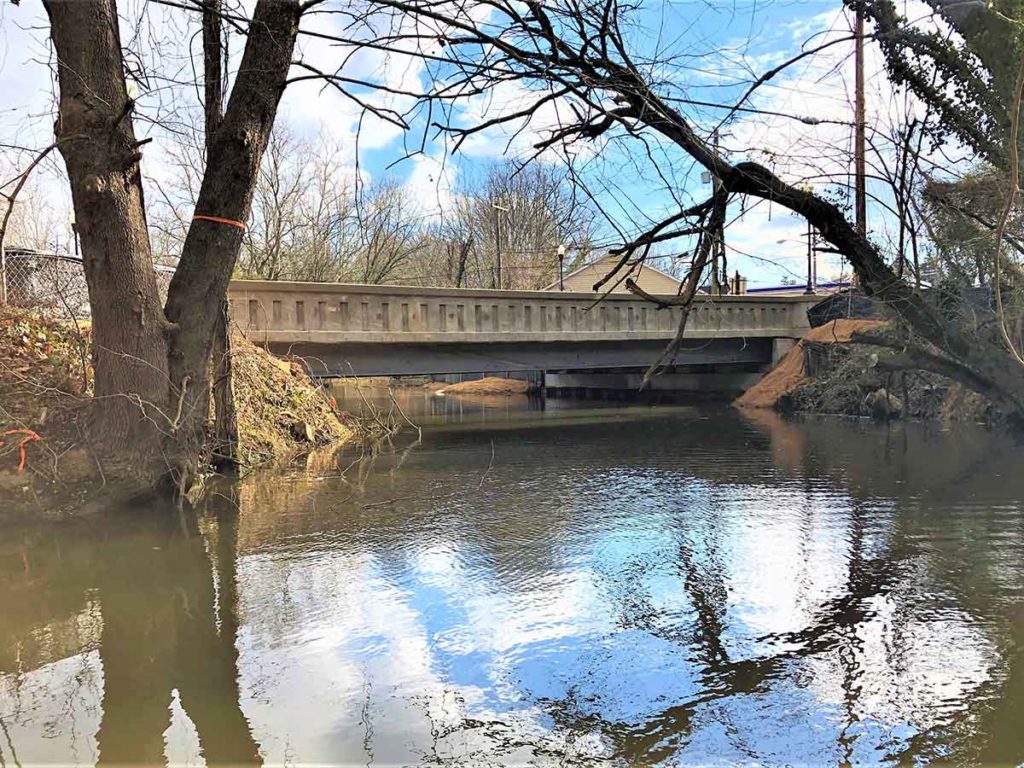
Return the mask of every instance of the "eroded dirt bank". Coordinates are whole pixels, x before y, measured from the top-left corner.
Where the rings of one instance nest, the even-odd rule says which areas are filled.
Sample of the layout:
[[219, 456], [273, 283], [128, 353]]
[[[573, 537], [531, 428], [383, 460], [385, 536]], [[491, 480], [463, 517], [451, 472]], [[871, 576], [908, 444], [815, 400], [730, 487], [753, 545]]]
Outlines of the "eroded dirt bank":
[[880, 352], [877, 346], [855, 343], [857, 333], [886, 333], [887, 327], [882, 320], [839, 319], [813, 329], [767, 374], [734, 402], [741, 408], [769, 408], [781, 411], [862, 416], [884, 419], [901, 418], [960, 420], [978, 422], [991, 422], [997, 419], [989, 403], [980, 396], [941, 376], [917, 371], [891, 372], [877, 366]]
[[[84, 513], [118, 495], [129, 495], [145, 490], [107, 477], [101, 459], [90, 449], [86, 427], [92, 388], [90, 337], [88, 323], [66, 323], [15, 308], [0, 311], [0, 518], [30, 514], [58, 517]], [[348, 440], [354, 433], [329, 396], [316, 386], [299, 365], [274, 358], [264, 350], [238, 337], [232, 340], [233, 381], [239, 432], [238, 458], [242, 471], [275, 460], [287, 459], [316, 448]]]

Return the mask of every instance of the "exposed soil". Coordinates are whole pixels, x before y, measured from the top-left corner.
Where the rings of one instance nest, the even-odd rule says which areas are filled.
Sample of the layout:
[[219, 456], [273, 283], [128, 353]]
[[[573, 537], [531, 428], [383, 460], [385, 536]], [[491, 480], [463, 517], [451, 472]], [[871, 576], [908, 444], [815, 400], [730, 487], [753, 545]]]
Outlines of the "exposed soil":
[[995, 416], [989, 404], [980, 396], [945, 378], [929, 373], [913, 371], [895, 373], [879, 370], [876, 366], [880, 354], [887, 354], [875, 346], [852, 343], [851, 336], [856, 333], [884, 328], [882, 321], [840, 319], [811, 330], [764, 378], [735, 401], [736, 406], [747, 408], [770, 408], [781, 411], [895, 418], [900, 417], [970, 421], [993, 421]]
[[[60, 322], [23, 310], [1, 309], [0, 320], [0, 518], [27, 512], [55, 517], [88, 511], [91, 506], [101, 506], [111, 498], [139, 491], [128, 484], [116, 485], [104, 475], [102, 463], [89, 448], [86, 429], [92, 384], [89, 327]], [[353, 431], [342, 422], [330, 397], [313, 383], [301, 366], [273, 358], [269, 353], [239, 337], [232, 340], [235, 401], [239, 424], [239, 459], [243, 470], [275, 459], [290, 458], [319, 446], [340, 442], [350, 437]]]
[[734, 402], [737, 406], [755, 408], [777, 408], [782, 398], [790, 394], [807, 381], [808, 377], [806, 366], [806, 350], [809, 344], [815, 342], [823, 344], [840, 343], [849, 343], [852, 333], [868, 331], [881, 325], [881, 321], [837, 319], [809, 331], [779, 363], [755, 385], [749, 389]]
[[300, 364], [278, 359], [239, 336], [232, 339], [233, 381], [239, 433], [239, 458], [243, 467], [253, 467], [275, 459], [288, 458], [316, 447], [341, 442], [351, 437], [353, 431], [340, 420], [336, 404], [329, 394], [313, 382]]

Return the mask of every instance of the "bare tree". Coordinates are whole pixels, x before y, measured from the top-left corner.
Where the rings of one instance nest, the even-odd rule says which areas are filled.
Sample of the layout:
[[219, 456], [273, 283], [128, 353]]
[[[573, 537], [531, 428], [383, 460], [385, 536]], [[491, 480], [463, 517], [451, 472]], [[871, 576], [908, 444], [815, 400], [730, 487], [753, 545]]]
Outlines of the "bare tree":
[[[637, 151], [657, 169], [670, 147], [681, 154], [679, 162], [693, 161], [719, 181], [715, 195], [654, 218], [654, 223], [616, 249], [620, 263], [598, 286], [616, 280], [629, 261], [647, 257], [653, 246], [686, 237], [696, 237], [690, 271], [703, 273], [730, 199], [741, 196], [769, 201], [803, 215], [819, 234], [851, 263], [864, 290], [891, 306], [913, 335], [901, 341], [902, 352], [889, 363], [928, 369], [956, 379], [986, 395], [1024, 424], [1024, 382], [1015, 359], [997, 338], [980, 338], [976, 330], [951, 323], [911, 285], [901, 280], [875, 244], [848, 221], [841, 209], [802, 184], [791, 183], [763, 165], [752, 161], [735, 162], [725, 156], [685, 113], [692, 103], [685, 90], [686, 77], [671, 57], [653, 58], [629, 46], [633, 7], [612, 0], [552, 6], [529, 0], [521, 4], [505, 0], [487, 3], [487, 14], [477, 3], [464, 1], [441, 5], [424, 0], [375, 0], [373, 8], [398, 20], [389, 42], [414, 46], [435, 66], [434, 86], [420, 97], [419, 104], [445, 116], [433, 122], [457, 144], [499, 124], [519, 132], [548, 105], [559, 104], [559, 120], [535, 145], [536, 154], [589, 141], [634, 140]], [[453, 114], [451, 105], [472, 94], [485, 94], [514, 85], [526, 93], [517, 109], [468, 122], [465, 113]], [[700, 281], [686, 278], [685, 291], [671, 302], [689, 308]], [[751, 91], [785, 67], [776, 67], [758, 79], [734, 107], [740, 109]], [[676, 344], [684, 332], [687, 313], [683, 311]], [[813, 53], [813, 49], [798, 54], [799, 60]]]
[[300, 141], [286, 129], [278, 127], [273, 131], [258, 175], [254, 197], [252, 215], [246, 231], [240, 256], [239, 270], [242, 276], [270, 280], [290, 279], [295, 250], [301, 247], [303, 236], [303, 206], [308, 174], [312, 163], [306, 143]]
[[424, 253], [425, 237], [417, 210], [400, 184], [387, 179], [366, 185], [359, 196], [347, 180], [351, 171], [337, 162], [338, 152], [329, 143], [301, 141], [285, 130], [274, 131], [257, 183], [251, 223], [245, 237], [238, 270], [242, 277], [272, 280], [293, 280], [317, 282], [342, 281], [372, 283], [390, 282], [417, 268], [416, 260]]
[[0, 228], [0, 241], [5, 247], [18, 246], [42, 251], [55, 248], [58, 240], [63, 232], [69, 237], [66, 223], [61, 221], [58, 214], [37, 183], [29, 177], [16, 196], [6, 202], [9, 206], [10, 216], [5, 227]]
[[354, 187], [348, 182], [353, 170], [346, 168], [338, 159], [342, 156], [337, 145], [321, 140], [311, 155], [313, 160], [306, 174], [306, 193], [303, 197], [300, 215], [302, 238], [293, 260], [290, 272], [292, 279], [318, 282], [339, 281], [349, 278], [357, 249], [357, 214]]
[[454, 244], [470, 243], [463, 270], [463, 282], [479, 287], [499, 287], [514, 289], [536, 289], [551, 283], [557, 277], [559, 246], [567, 249], [570, 268], [589, 253], [596, 215], [585, 199], [578, 198], [570, 173], [564, 168], [548, 163], [535, 163], [522, 167], [512, 161], [492, 165], [481, 174], [468, 180], [459, 191], [447, 239]]
[[358, 282], [374, 284], [388, 282], [399, 274], [400, 270], [409, 264], [415, 256], [423, 251], [425, 243], [422, 231], [417, 223], [415, 211], [405, 190], [397, 183], [384, 181], [375, 186], [357, 208], [357, 250], [352, 274]]
[[445, 221], [433, 223], [424, 230], [423, 246], [417, 254], [415, 261], [402, 273], [401, 280], [410, 284], [445, 287], [467, 287], [469, 283], [469, 267], [473, 244], [472, 237], [462, 225], [461, 219], [454, 216], [446, 216]]
[[193, 215], [164, 309], [157, 289], [139, 163], [145, 141], [137, 137], [134, 123], [135, 101], [129, 97], [118, 10], [114, 0], [48, 0], [45, 4], [56, 54], [59, 95], [58, 143], [68, 171], [92, 307], [96, 408], [93, 429], [97, 442], [129, 469], [149, 475], [170, 465], [175, 485], [182, 490], [190, 485], [203, 458], [210, 391], [210, 363], [215, 329], [242, 238], [260, 164], [290, 67], [303, 6], [296, 0], [262, 0], [256, 5], [228, 104], [206, 142], [207, 160]]

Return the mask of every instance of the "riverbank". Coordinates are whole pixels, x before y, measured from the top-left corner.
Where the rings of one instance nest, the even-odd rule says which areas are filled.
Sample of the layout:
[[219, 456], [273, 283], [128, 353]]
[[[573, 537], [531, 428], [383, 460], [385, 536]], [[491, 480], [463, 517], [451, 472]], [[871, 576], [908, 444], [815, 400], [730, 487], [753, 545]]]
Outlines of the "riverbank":
[[[111, 495], [133, 492], [131, 486], [118, 487], [105, 476], [102, 462], [90, 449], [85, 428], [92, 391], [90, 331], [87, 323], [64, 323], [22, 310], [0, 310], [0, 437], [0, 516], [28, 512], [57, 517], [88, 509], [94, 498], [106, 503]], [[311, 380], [300, 365], [279, 360], [239, 336], [232, 339], [233, 384], [239, 432], [238, 459], [241, 472], [274, 461], [286, 460], [319, 447], [341, 443], [353, 437], [353, 426], [345, 422], [332, 399]]]
[[812, 330], [764, 377], [734, 402], [740, 408], [767, 408], [783, 412], [868, 417], [883, 419], [904, 418], [991, 423], [998, 417], [984, 398], [945, 378], [921, 371], [890, 371], [878, 365], [880, 355], [887, 354], [877, 346], [855, 343], [858, 333], [885, 333], [887, 326], [883, 321], [842, 319], [832, 321]]

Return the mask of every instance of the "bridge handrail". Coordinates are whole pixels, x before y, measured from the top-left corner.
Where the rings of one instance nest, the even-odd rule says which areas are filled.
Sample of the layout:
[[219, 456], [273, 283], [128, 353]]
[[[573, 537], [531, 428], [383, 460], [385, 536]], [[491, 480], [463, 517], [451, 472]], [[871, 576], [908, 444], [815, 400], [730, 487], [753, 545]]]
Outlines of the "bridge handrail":
[[[564, 301], [573, 300], [643, 302], [641, 298], [629, 293], [600, 294], [593, 292], [488, 289], [484, 288], [447, 288], [395, 285], [235, 279], [231, 281], [231, 288], [236, 290], [319, 293], [438, 297], [453, 296], [492, 298]], [[767, 296], [746, 294], [713, 296], [702, 294], [697, 297], [700, 301], [716, 303], [779, 303], [810, 304], [821, 300], [822, 296], [809, 296], [801, 294]], [[675, 298], [668, 294], [656, 298]]]

